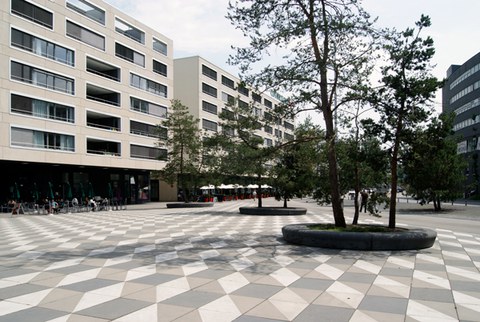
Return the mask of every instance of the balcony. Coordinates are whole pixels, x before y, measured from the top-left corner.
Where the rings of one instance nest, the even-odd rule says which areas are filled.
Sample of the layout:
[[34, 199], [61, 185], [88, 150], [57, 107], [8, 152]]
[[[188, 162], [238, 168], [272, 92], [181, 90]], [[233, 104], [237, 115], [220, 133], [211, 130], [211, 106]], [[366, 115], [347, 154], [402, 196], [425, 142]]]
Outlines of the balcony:
[[120, 118], [96, 112], [91, 111], [87, 111], [87, 126], [92, 127], [98, 128], [110, 131], [116, 131], [120, 132], [121, 130], [121, 122]]
[[86, 95], [87, 99], [92, 100], [106, 104], [117, 106], [120, 106], [120, 100], [121, 96], [120, 93], [115, 92], [111, 90], [99, 87], [91, 84], [87, 84], [86, 93]]
[[105, 78], [120, 82], [120, 68], [116, 67], [92, 58], [88, 57], [87, 56], [86, 70], [89, 72]]
[[121, 156], [121, 145], [119, 142], [115, 142], [103, 140], [99, 139], [87, 138], [87, 153], [90, 154], [102, 155], [115, 156]]

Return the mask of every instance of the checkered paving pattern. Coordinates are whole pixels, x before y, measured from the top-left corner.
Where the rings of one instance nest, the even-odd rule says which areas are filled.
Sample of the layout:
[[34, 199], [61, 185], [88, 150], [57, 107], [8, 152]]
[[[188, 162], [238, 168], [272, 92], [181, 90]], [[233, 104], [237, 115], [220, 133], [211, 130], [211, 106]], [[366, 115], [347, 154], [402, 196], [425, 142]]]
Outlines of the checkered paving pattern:
[[[437, 230], [438, 238], [433, 248], [418, 251], [367, 252], [321, 249], [286, 244], [281, 237], [281, 228], [287, 224], [306, 222], [332, 222], [329, 208], [318, 207], [304, 216], [246, 216], [238, 214], [238, 207], [246, 205], [247, 201], [217, 203], [213, 208], [191, 209], [156, 209], [82, 213], [47, 216], [22, 216], [0, 218], [0, 321], [242, 321], [480, 321], [480, 235], [462, 234], [447, 230]], [[378, 218], [366, 217], [367, 222], [376, 222]]]

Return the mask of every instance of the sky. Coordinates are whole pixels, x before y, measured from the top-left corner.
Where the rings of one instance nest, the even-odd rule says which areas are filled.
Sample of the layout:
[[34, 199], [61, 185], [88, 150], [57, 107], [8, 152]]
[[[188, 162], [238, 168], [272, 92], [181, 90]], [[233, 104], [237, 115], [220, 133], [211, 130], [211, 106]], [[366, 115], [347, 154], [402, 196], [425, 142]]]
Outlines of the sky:
[[[240, 31], [236, 30], [225, 17], [229, 0], [183, 0], [179, 1], [153, 0], [134, 1], [130, 0], [104, 0], [110, 4], [173, 40], [174, 50], [174, 58], [193, 56], [199, 55], [204, 58], [234, 75], [238, 74], [238, 68], [227, 64], [228, 56], [233, 54], [232, 45], [238, 46], [247, 45], [247, 40]], [[422, 14], [430, 15], [432, 26], [425, 31], [424, 35], [430, 35], [435, 43], [436, 53], [433, 60], [435, 67], [432, 74], [441, 79], [445, 78], [447, 69], [453, 64], [462, 64], [475, 54], [480, 51], [480, 21], [479, 17], [480, 9], [480, 0], [363, 0], [363, 8], [374, 17], [378, 17], [378, 25], [384, 27], [394, 27], [398, 30], [403, 30], [408, 27], [412, 27]], [[439, 91], [435, 100], [436, 111], [441, 111], [441, 95]]]

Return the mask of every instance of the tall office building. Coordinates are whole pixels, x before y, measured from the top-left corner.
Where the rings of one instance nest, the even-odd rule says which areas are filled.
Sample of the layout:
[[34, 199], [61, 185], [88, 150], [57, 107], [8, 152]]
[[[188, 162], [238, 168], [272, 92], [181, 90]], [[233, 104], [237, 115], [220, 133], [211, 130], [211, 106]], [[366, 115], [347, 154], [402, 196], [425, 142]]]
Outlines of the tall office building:
[[12, 197], [29, 201], [34, 196], [67, 198], [94, 195], [118, 197], [130, 203], [176, 198], [174, 188], [151, 178], [150, 171], [162, 169], [165, 163], [157, 159], [166, 157], [166, 150], [157, 146], [159, 136], [166, 135], [166, 131], [156, 131], [156, 126], [166, 117], [173, 94], [173, 41], [101, 0], [1, 0], [0, 5], [0, 122], [0, 164], [2, 175], [0, 186], [0, 202]]
[[[271, 114], [273, 119], [273, 111], [276, 105], [281, 103], [279, 95], [264, 93], [257, 93], [247, 86], [243, 86], [239, 78], [232, 75], [217, 66], [198, 56], [174, 59], [174, 76], [175, 98], [180, 100], [200, 122], [199, 127], [207, 133], [221, 131], [220, 114], [224, 109], [228, 109], [227, 103], [237, 100], [239, 104], [252, 104], [256, 115], [261, 118]], [[266, 125], [254, 134], [263, 138], [265, 146], [272, 146], [286, 140], [292, 140], [294, 136], [294, 120], [278, 118], [272, 125]]]
[[460, 141], [457, 146], [457, 154], [463, 154], [468, 163], [468, 167], [465, 172], [466, 178], [466, 194], [479, 193], [476, 189], [480, 183], [480, 162], [479, 158], [480, 142], [480, 52], [461, 65], [452, 65], [447, 72], [447, 80], [443, 88], [443, 112], [455, 112], [454, 129], [456, 135], [460, 137]]

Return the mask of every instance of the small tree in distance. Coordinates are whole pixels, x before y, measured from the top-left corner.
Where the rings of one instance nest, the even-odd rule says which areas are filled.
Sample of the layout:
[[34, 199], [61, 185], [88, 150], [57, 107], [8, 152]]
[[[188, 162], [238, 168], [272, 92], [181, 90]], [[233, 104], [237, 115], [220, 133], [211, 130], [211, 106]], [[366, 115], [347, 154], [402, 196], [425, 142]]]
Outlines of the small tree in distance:
[[464, 171], [466, 163], [456, 152], [457, 146], [455, 138], [451, 136], [452, 132], [454, 115], [441, 114], [438, 118], [434, 118], [428, 125], [426, 129], [420, 129], [416, 131], [414, 139], [406, 153], [404, 160], [405, 183], [408, 191], [415, 198], [421, 201], [422, 204], [432, 202], [435, 211], [440, 211], [442, 202], [452, 201], [461, 196], [464, 180]]
[[160, 124], [168, 129], [168, 135], [160, 138], [160, 145], [166, 145], [168, 152], [167, 164], [163, 170], [159, 171], [159, 176], [164, 179], [167, 183], [172, 184], [176, 183], [178, 188], [183, 192], [185, 202], [189, 202], [189, 196], [188, 185], [194, 177], [200, 173], [203, 160], [202, 157], [202, 150], [201, 131], [199, 128], [199, 120], [194, 118], [188, 111], [188, 107], [182, 104], [180, 100], [173, 99], [171, 105], [171, 112], [166, 120]]
[[304, 123], [298, 124], [295, 130], [295, 144], [286, 145], [281, 149], [271, 174], [272, 178], [272, 182], [276, 190], [275, 199], [284, 201], [283, 207], [287, 208], [287, 202], [294, 197], [301, 198], [312, 193], [317, 183], [317, 166], [319, 149], [319, 145], [324, 135], [319, 127], [313, 124], [310, 118], [307, 118]]

